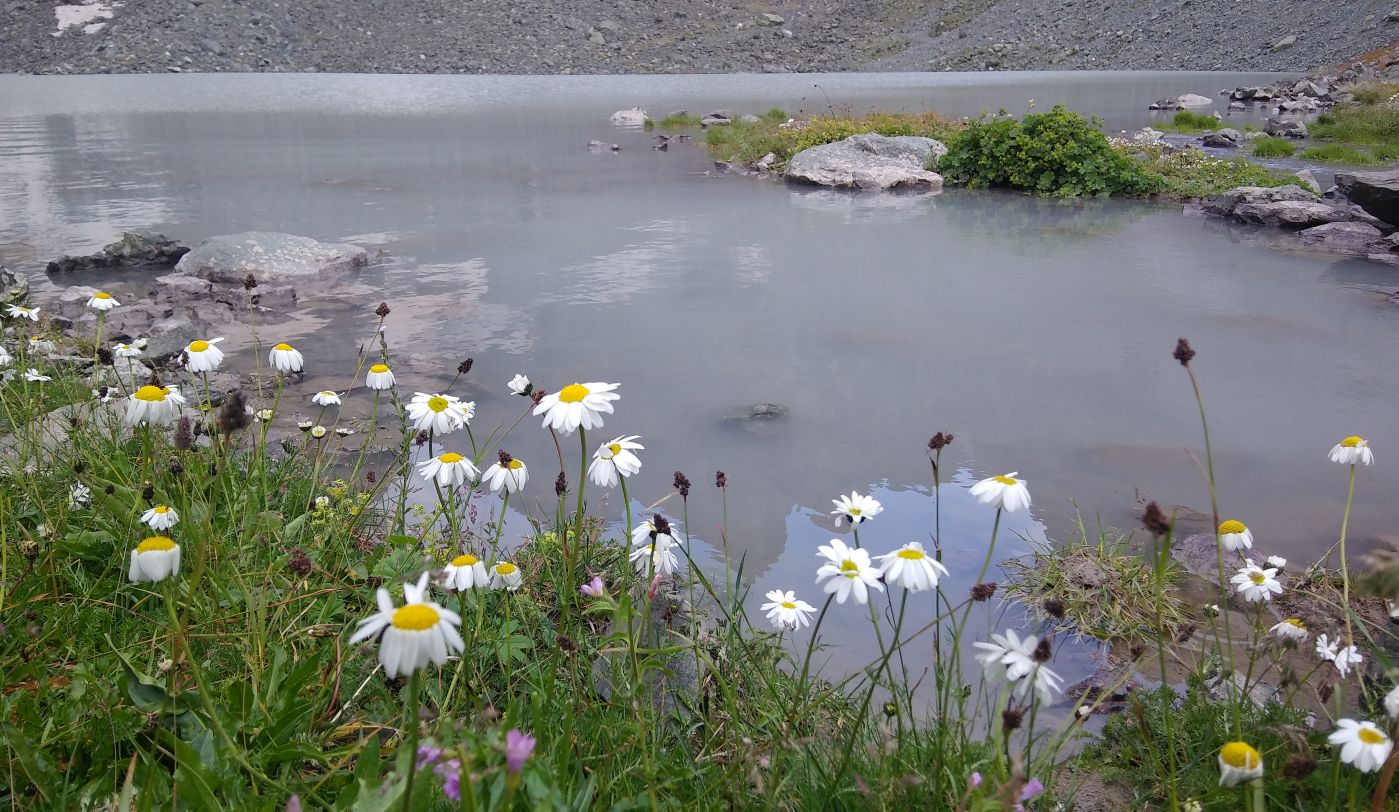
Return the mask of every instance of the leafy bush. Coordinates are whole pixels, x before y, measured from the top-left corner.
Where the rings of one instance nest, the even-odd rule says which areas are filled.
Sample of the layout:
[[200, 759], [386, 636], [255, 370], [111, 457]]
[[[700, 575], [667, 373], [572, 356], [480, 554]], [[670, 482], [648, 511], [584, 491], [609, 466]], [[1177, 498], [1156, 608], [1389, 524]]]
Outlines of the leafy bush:
[[1144, 170], [1140, 164], [1124, 153], [1114, 148], [1096, 124], [1060, 105], [1047, 112], [1027, 114], [1021, 122], [1009, 117], [982, 118], [951, 140], [948, 153], [939, 161], [939, 170], [948, 181], [974, 187], [998, 186], [1023, 189], [1042, 195], [1074, 196], [1143, 195], [1162, 189], [1162, 178]]
[[1264, 137], [1256, 140], [1253, 147], [1253, 156], [1267, 158], [1290, 157], [1295, 153], [1295, 147], [1286, 139], [1274, 137]]
[[1218, 129], [1221, 125], [1219, 120], [1211, 116], [1196, 113], [1186, 110], [1180, 110], [1174, 116], [1169, 129], [1192, 132]]

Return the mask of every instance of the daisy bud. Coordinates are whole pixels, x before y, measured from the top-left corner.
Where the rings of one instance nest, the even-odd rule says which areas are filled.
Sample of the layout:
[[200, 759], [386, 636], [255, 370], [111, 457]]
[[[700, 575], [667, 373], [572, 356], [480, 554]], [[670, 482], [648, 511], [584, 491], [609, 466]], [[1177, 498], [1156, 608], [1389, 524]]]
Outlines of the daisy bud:
[[592, 580], [580, 587], [581, 594], [591, 597], [600, 598], [607, 594], [605, 584], [600, 575], [595, 575]]
[[1183, 366], [1188, 366], [1191, 361], [1197, 355], [1186, 338], [1180, 337], [1173, 353], [1173, 357]]
[[888, 718], [894, 718], [898, 713], [898, 708], [892, 701], [884, 703], [883, 707], [883, 711], [887, 719]]

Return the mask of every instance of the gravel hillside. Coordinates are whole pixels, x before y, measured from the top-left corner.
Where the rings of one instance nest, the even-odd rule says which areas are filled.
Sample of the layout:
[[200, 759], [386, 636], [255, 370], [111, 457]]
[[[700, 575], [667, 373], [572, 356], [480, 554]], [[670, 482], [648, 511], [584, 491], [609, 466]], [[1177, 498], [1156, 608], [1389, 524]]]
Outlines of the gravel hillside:
[[[1154, 69], [1305, 70], [1342, 61], [1399, 39], [1399, 1], [1355, 0], [1166, 0], [1150, 3], [1139, 0], [790, 0], [765, 4], [759, 0], [537, 0], [531, 3], [481, 0], [74, 0], [66, 7], [49, 0], [0, 0], [0, 72], [68, 73], [202, 71], [474, 72], [499, 73], [666, 73], [885, 70], [1085, 69]], [[60, 18], [74, 22], [57, 37]]]

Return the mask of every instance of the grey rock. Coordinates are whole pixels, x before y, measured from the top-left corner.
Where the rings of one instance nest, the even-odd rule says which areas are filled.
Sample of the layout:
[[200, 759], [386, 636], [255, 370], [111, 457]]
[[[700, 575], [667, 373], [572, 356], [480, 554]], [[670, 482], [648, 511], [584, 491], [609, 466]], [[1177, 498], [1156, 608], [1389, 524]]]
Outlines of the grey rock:
[[18, 305], [25, 301], [29, 295], [30, 287], [28, 282], [24, 275], [10, 270], [4, 266], [0, 264], [0, 306], [14, 304]]
[[1229, 675], [1217, 674], [1206, 681], [1207, 691], [1212, 698], [1219, 702], [1227, 702], [1244, 695], [1247, 685], [1247, 697], [1256, 706], [1260, 707], [1269, 702], [1278, 701], [1278, 689], [1255, 678], [1251, 682], [1246, 679], [1245, 675], [1237, 671], [1232, 671]]
[[1303, 243], [1332, 251], [1363, 256], [1379, 251], [1387, 250], [1387, 246], [1380, 244], [1383, 236], [1379, 229], [1367, 223], [1357, 222], [1332, 222], [1304, 229], [1298, 235]]
[[1289, 35], [1279, 40], [1272, 45], [1272, 51], [1278, 51], [1283, 50], [1291, 47], [1296, 44], [1298, 38], [1294, 35]]
[[175, 269], [181, 273], [220, 283], [239, 283], [251, 273], [260, 283], [280, 283], [324, 279], [358, 270], [368, 264], [367, 252], [363, 248], [347, 244], [323, 243], [308, 237], [272, 232], [245, 232], [237, 234], [213, 237], [182, 257]]
[[755, 163], [755, 168], [756, 168], [762, 171], [769, 171], [778, 159], [775, 153], [769, 152]]
[[601, 45], [606, 45], [606, 40], [602, 32], [595, 28], [590, 28], [587, 33], [587, 38], [590, 43]]
[[726, 118], [710, 116], [706, 116], [701, 119], [701, 127], [722, 126], [726, 126], [732, 123], [730, 119]]
[[1272, 117], [1267, 120], [1264, 129], [1265, 134], [1277, 137], [1300, 138], [1306, 138], [1309, 132], [1305, 123], [1296, 119], [1287, 119]]
[[1234, 100], [1236, 101], [1231, 101], [1228, 107], [1231, 110], [1241, 110], [1246, 109], [1246, 105], [1241, 101]]
[[1309, 189], [1314, 193], [1319, 195], [1322, 191], [1317, 180], [1310, 169], [1305, 168], [1293, 174], [1297, 179], [1299, 184], [1304, 188]]
[[1204, 212], [1217, 216], [1231, 216], [1236, 208], [1242, 204], [1256, 204], [1283, 201], [1315, 201], [1317, 196], [1297, 185], [1290, 184], [1279, 187], [1237, 187], [1210, 199], [1203, 206]]
[[[696, 610], [679, 588], [668, 582], [652, 599], [649, 618], [632, 633], [638, 634], [642, 648], [674, 647], [679, 650], [663, 658], [662, 667], [648, 669], [641, 678], [650, 702], [662, 716], [684, 720], [690, 718], [700, 699], [701, 686], [708, 674], [706, 663], [689, 643], [696, 639], [702, 647], [714, 636], [717, 624], [711, 614], [702, 609]], [[618, 686], [634, 685], [630, 661], [624, 651], [600, 655], [592, 665], [593, 688], [604, 700], [613, 701]], [[615, 624], [606, 630], [604, 637], [620, 632], [626, 635], [627, 629], [618, 629]]]
[[618, 32], [622, 30], [621, 24], [614, 20], [604, 20], [597, 23], [595, 27], [599, 30], [606, 32]]
[[911, 136], [888, 137], [872, 133], [851, 136], [840, 141], [816, 146], [800, 151], [790, 159], [784, 177], [790, 181], [837, 188], [884, 190], [897, 188], [931, 190], [942, 189], [942, 177], [925, 167], [946, 153], [946, 147], [934, 139]]
[[1234, 208], [1233, 217], [1240, 222], [1261, 224], [1295, 228], [1307, 228], [1319, 225], [1344, 221], [1349, 219], [1348, 212], [1334, 208], [1322, 202], [1290, 201], [1280, 201], [1271, 203], [1241, 204]]
[[1176, 104], [1180, 107], [1203, 107], [1213, 105], [1213, 100], [1207, 97], [1191, 93], [1180, 95], [1176, 100]]
[[638, 106], [627, 110], [621, 110], [614, 112], [610, 118], [611, 123], [615, 124], [631, 126], [643, 126], [648, 117], [646, 111]]
[[755, 124], [760, 122], [761, 120], [758, 116], [750, 114], [745, 114], [739, 117], [739, 121], [746, 124]]
[[1399, 225], [1399, 169], [1374, 172], [1340, 172], [1336, 174], [1335, 181], [1340, 190], [1349, 200], [1380, 220], [1389, 223]]
[[46, 265], [47, 273], [60, 273], [98, 269], [150, 267], [168, 267], [175, 264], [191, 249], [162, 235], [139, 232], [125, 232], [119, 240], [106, 246], [97, 254], [80, 257], [65, 256]]
[[1234, 148], [1238, 146], [1237, 140], [1228, 137], [1221, 132], [1206, 134], [1201, 140], [1202, 145], [1206, 147], [1221, 148]]
[[164, 275], [156, 278], [156, 283], [175, 293], [182, 294], [194, 298], [211, 295], [213, 288], [213, 283], [208, 280], [190, 276], [178, 272]]
[[774, 27], [783, 25], [786, 21], [782, 16], [774, 13], [763, 13], [757, 20], [759, 26]]
[[606, 151], [611, 151], [613, 152], [620, 151], [620, 145], [613, 143], [605, 142], [598, 140], [590, 140], [587, 146], [589, 150], [597, 152]]

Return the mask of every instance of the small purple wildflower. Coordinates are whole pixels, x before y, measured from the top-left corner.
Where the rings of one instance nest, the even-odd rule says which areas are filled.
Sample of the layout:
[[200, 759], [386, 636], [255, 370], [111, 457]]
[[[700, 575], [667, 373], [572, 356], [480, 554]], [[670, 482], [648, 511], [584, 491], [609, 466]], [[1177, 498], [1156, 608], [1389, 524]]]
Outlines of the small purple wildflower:
[[969, 779], [969, 786], [973, 789], [980, 787], [983, 782], [983, 776], [978, 772], [973, 772]]
[[601, 576], [595, 575], [592, 580], [580, 587], [580, 591], [586, 596], [598, 598], [603, 597], [606, 593], [606, 587]]
[[1024, 802], [1030, 800], [1044, 792], [1045, 788], [1038, 778], [1031, 778], [1022, 790], [1018, 800]]
[[518, 775], [535, 748], [536, 742], [535, 738], [516, 729], [511, 729], [506, 734], [505, 741], [507, 774]]

